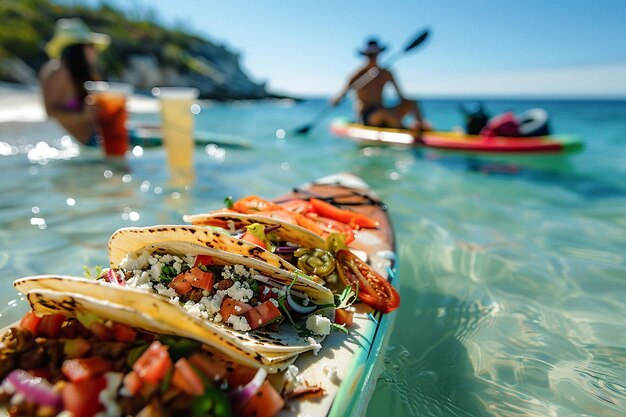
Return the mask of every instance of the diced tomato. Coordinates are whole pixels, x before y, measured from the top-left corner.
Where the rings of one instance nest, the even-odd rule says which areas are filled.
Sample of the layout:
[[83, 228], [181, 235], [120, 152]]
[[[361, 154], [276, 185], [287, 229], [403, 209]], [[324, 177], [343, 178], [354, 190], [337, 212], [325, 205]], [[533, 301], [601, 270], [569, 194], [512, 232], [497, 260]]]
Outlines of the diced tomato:
[[70, 359], [80, 358], [85, 356], [91, 349], [92, 346], [90, 342], [84, 339], [80, 338], [75, 338], [66, 340], [63, 349], [65, 356]]
[[205, 272], [198, 268], [192, 268], [188, 273], [192, 277], [191, 282], [191, 287], [197, 288], [208, 291], [213, 291], [214, 281], [215, 283], [213, 272]]
[[107, 383], [105, 377], [99, 377], [94, 379], [88, 380], [78, 383], [68, 383], [64, 385], [62, 393], [64, 408], [70, 412], [73, 417], [92, 417], [105, 408], [100, 402], [98, 397], [101, 391], [106, 387]]
[[241, 236], [241, 239], [247, 241], [263, 248], [263, 249], [267, 249], [266, 243], [252, 233], [250, 232], [245, 232], [243, 236]]
[[379, 311], [383, 313], [388, 313], [398, 308], [400, 304], [400, 298], [398, 293], [388, 280], [381, 276], [367, 264], [347, 249], [341, 249], [336, 252], [336, 256], [339, 274], [341, 279], [345, 285], [355, 285], [358, 281], [358, 296], [361, 301]]
[[109, 341], [113, 340], [113, 336], [111, 332], [104, 323], [100, 322], [94, 322], [90, 325], [89, 329], [99, 340], [104, 341]]
[[222, 302], [220, 309], [220, 314], [222, 317], [222, 321], [226, 322], [230, 316], [234, 314], [234, 315], [238, 316], [246, 313], [253, 308], [251, 305], [233, 299], [229, 297], [225, 297]]
[[240, 199], [233, 204], [232, 209], [241, 213], [247, 214], [256, 213], [263, 211], [274, 210], [283, 210], [280, 206], [267, 200], [261, 198], [257, 196], [251, 195]]
[[237, 365], [228, 375], [228, 382], [229, 386], [233, 389], [244, 386], [253, 379], [256, 374], [258, 370], [254, 368], [243, 365]]
[[329, 203], [315, 198], [311, 198], [310, 202], [317, 214], [349, 225], [352, 227], [377, 228], [379, 223], [379, 222], [361, 213], [355, 212], [354, 211], [341, 209]]
[[41, 318], [37, 316], [34, 312], [30, 311], [21, 319], [20, 325], [21, 328], [29, 330], [31, 333], [36, 334], [38, 329], [38, 326], [41, 320]]
[[61, 331], [62, 326], [66, 318], [63, 314], [51, 314], [42, 316], [38, 324], [37, 329], [37, 334], [44, 335], [49, 337], [54, 338], [58, 337]]
[[218, 380], [222, 380], [226, 378], [228, 372], [225, 363], [201, 353], [196, 352], [189, 357], [189, 362], [206, 375], [209, 379], [213, 381]]
[[260, 285], [259, 289], [260, 287], [259, 293], [257, 296], [257, 300], [261, 302], [268, 301], [266, 300], [273, 299], [277, 299], [278, 297], [277, 292], [276, 294], [273, 290], [272, 292], [272, 287], [265, 285]]
[[339, 325], [344, 325], [344, 323], [346, 327], [351, 327], [351, 326], [353, 322], [353, 316], [354, 312], [353, 311], [349, 311], [345, 309], [336, 309], [335, 312], [335, 323]]
[[120, 323], [114, 323], [110, 326], [110, 330], [115, 341], [120, 342], [124, 342], [128, 343], [133, 342], [137, 339], [137, 332], [127, 325]]
[[272, 322], [277, 318], [281, 317], [281, 313], [271, 300], [268, 300], [246, 312], [245, 315], [248, 323], [253, 330], [260, 327], [264, 326]]
[[132, 395], [136, 395], [140, 391], [143, 386], [143, 382], [138, 373], [132, 370], [123, 377], [123, 385], [126, 390]]
[[133, 370], [136, 371], [143, 381], [156, 384], [164, 378], [171, 366], [171, 360], [166, 346], [162, 345], [159, 341], [154, 341], [142, 355], [137, 360], [132, 366]]
[[214, 264], [213, 263], [213, 257], [209, 255], [198, 255], [195, 260], [195, 262], [193, 266], [194, 268], [203, 265], [205, 266]]
[[112, 364], [101, 357], [91, 357], [89, 358], [68, 359], [63, 362], [61, 369], [62, 373], [72, 382], [80, 382], [100, 376], [112, 369]]
[[274, 417], [286, 405], [283, 399], [270, 383], [270, 382], [266, 380], [255, 395], [251, 397], [245, 405], [241, 414], [244, 417]]
[[169, 287], [175, 290], [178, 295], [184, 295], [191, 291], [192, 288], [191, 283], [192, 277], [186, 272], [178, 275], [170, 282]]
[[185, 358], [180, 358], [176, 363], [171, 382], [175, 386], [191, 396], [197, 396], [204, 393], [204, 385], [202, 381]]

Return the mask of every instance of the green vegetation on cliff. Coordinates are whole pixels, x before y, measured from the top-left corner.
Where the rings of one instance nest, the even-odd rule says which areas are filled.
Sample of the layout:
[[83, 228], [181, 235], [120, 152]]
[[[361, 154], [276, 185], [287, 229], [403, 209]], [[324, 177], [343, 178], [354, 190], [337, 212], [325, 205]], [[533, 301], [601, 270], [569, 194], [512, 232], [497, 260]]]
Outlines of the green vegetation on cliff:
[[49, 0], [1, 0], [0, 5], [0, 48], [0, 80], [23, 82], [27, 75], [20, 77], [14, 72], [21, 70], [30, 70], [34, 75], [47, 60], [44, 50], [45, 43], [52, 37], [55, 22], [62, 17], [80, 17], [93, 31], [110, 34], [112, 41], [111, 46], [102, 55], [100, 61], [102, 70], [107, 79], [121, 80], [131, 82], [141, 89], [147, 90], [156, 85], [187, 85], [199, 88], [203, 97], [220, 99], [237, 98], [262, 98], [269, 97], [264, 85], [252, 82], [241, 69], [237, 55], [197, 35], [180, 30], [163, 27], [148, 15], [144, 18], [131, 19], [122, 11], [104, 3], [96, 7], [57, 4]]

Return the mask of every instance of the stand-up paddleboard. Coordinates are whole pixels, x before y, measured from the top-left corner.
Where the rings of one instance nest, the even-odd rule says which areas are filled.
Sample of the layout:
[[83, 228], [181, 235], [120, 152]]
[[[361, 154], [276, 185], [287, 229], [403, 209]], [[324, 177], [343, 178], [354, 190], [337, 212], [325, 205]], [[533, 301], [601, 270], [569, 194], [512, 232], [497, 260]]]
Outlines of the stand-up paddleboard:
[[[322, 397], [310, 399], [304, 398], [290, 403], [291, 411], [283, 410], [279, 416], [331, 416], [335, 417], [364, 415], [383, 365], [383, 354], [390, 334], [395, 312], [383, 315], [360, 303], [355, 306], [354, 324], [350, 329], [349, 334], [333, 333], [325, 339], [324, 346], [317, 356], [310, 353], [301, 355], [295, 363], [304, 380], [320, 384], [327, 394]], [[360, 178], [350, 174], [335, 174], [297, 188], [291, 193], [275, 200], [280, 202], [290, 198], [308, 198], [314, 196], [345, 205], [345, 207], [363, 214], [379, 222], [378, 229], [360, 229], [356, 235], [356, 239], [349, 246], [365, 255], [369, 264], [384, 277], [388, 278], [398, 289], [399, 283], [394, 274], [397, 268], [394, 241], [394, 233], [386, 210], [386, 206]]]
[[[145, 148], [159, 147], [163, 146], [163, 133], [161, 127], [157, 125], [150, 125], [149, 124], [132, 126], [129, 129], [129, 136], [132, 146], [141, 146]], [[194, 141], [196, 146], [204, 147], [211, 144], [226, 148], [240, 148], [245, 149], [253, 147], [251, 142], [244, 138], [222, 134], [214, 132], [201, 132], [194, 132]]]
[[580, 150], [583, 146], [583, 141], [578, 137], [570, 135], [531, 137], [485, 137], [478, 135], [468, 135], [461, 132], [442, 132], [438, 131], [424, 132], [419, 139], [414, 132], [408, 129], [396, 129], [367, 126], [361, 124], [351, 123], [344, 120], [336, 120], [331, 125], [331, 132], [336, 135], [356, 142], [362, 145], [390, 145], [419, 146], [436, 149], [462, 151], [468, 152], [534, 154], [545, 153], [562, 153]]

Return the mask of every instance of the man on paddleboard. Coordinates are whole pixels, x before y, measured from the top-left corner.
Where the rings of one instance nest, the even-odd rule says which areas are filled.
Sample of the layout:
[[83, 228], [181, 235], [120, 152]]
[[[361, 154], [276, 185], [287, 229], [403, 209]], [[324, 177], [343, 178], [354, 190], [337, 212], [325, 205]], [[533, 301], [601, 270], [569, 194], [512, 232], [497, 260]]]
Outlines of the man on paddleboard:
[[[366, 64], [354, 73], [350, 78], [346, 86], [336, 97], [331, 100], [331, 105], [336, 106], [350, 90], [354, 90], [357, 98], [355, 105], [359, 120], [363, 124], [371, 126], [394, 128], [402, 128], [402, 121], [405, 116], [413, 116], [415, 120], [411, 127], [419, 132], [431, 129], [428, 122], [424, 121], [418, 103], [413, 100], [406, 99], [399, 88], [391, 72], [379, 66], [377, 60], [379, 54], [387, 48], [379, 45], [377, 39], [371, 38], [363, 49], [357, 52], [367, 58]], [[383, 103], [383, 88], [389, 82], [395, 88], [400, 102], [395, 107], [385, 107]]]

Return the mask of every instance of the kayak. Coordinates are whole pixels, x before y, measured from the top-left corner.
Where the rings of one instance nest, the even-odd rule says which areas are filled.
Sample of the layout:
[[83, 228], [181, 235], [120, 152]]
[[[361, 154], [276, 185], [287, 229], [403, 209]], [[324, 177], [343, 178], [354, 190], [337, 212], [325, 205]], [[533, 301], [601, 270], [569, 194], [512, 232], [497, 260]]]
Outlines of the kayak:
[[436, 131], [424, 132], [419, 139], [414, 132], [408, 129], [402, 129], [382, 128], [353, 123], [343, 120], [336, 120], [331, 125], [331, 132], [337, 136], [351, 140], [365, 146], [376, 145], [393, 145], [416, 146], [436, 149], [471, 152], [528, 154], [573, 152], [582, 149], [583, 143], [579, 137], [572, 135], [529, 137], [486, 137], [478, 135], [468, 135], [462, 132], [444, 131]]
[[[280, 416], [295, 415], [324, 416], [359, 416], [364, 415], [383, 366], [382, 359], [396, 313], [384, 314], [375, 311], [360, 302], [355, 307], [354, 324], [350, 329], [350, 334], [335, 332], [324, 341], [324, 347], [317, 356], [309, 353], [300, 356], [295, 363], [305, 381], [321, 384], [327, 394], [320, 398], [303, 398], [290, 404], [295, 411], [287, 413], [284, 409]], [[325, 198], [333, 198], [350, 209], [366, 215], [378, 221], [380, 226], [376, 229], [360, 229], [350, 247], [354, 250], [362, 253], [372, 267], [380, 274], [392, 282], [395, 287], [399, 285], [395, 273], [397, 267], [394, 242], [394, 233], [384, 204], [362, 180], [354, 175], [342, 173], [329, 176], [297, 188], [292, 192], [275, 200], [280, 201], [291, 198], [307, 198], [314, 196]], [[356, 330], [358, 337], [352, 335]]]
[[[153, 125], [147, 124], [132, 126], [129, 129], [129, 138], [132, 146], [140, 146], [146, 148], [160, 147], [163, 146], [163, 133], [160, 125]], [[252, 148], [252, 144], [244, 138], [212, 132], [206, 132], [200, 131], [194, 133], [194, 138], [195, 146], [204, 147], [210, 145], [215, 145], [226, 148]]]
[[[319, 352], [309, 351], [298, 356], [294, 363], [297, 368], [297, 379], [304, 381], [305, 387], [322, 388], [314, 394], [288, 399], [285, 407], [276, 416], [359, 416], [364, 415], [383, 366], [383, 357], [396, 313], [383, 314], [363, 303], [354, 303], [353, 323], [347, 334], [339, 331], [332, 332], [325, 340]], [[397, 287], [394, 236], [386, 206], [366, 183], [354, 175], [342, 173], [328, 176], [303, 185], [276, 199], [275, 202], [313, 197], [362, 214], [379, 223], [377, 228], [359, 229], [350, 245], [351, 250]], [[169, 327], [146, 312], [134, 313], [131, 304], [117, 304], [117, 300], [96, 299], [78, 291], [71, 294], [53, 289], [60, 278], [51, 279], [47, 285], [27, 292], [27, 299], [38, 313], [66, 311], [76, 308], [84, 313], [115, 321], [117, 323], [103, 322], [99, 332], [120, 331], [114, 335], [116, 342], [132, 342], [129, 338], [134, 334], [127, 326], [151, 333], [166, 333], [186, 337], [180, 325], [180, 332], [172, 333]], [[232, 370], [233, 363], [222, 357], [223, 353], [212, 351], [207, 346], [185, 353], [192, 362], [191, 356], [204, 354], [200, 370], [188, 368], [192, 372], [206, 372], [212, 362], [205, 355], [214, 355], [214, 361], [225, 361]], [[20, 322], [13, 324], [33, 332], [44, 332], [45, 337], [53, 338], [52, 321], [47, 321], [45, 326], [35, 323], [32, 328], [32, 320], [38, 320], [31, 313]], [[68, 407], [75, 402], [86, 405], [77, 385], [73, 382], [67, 392], [63, 387], [63, 406]], [[45, 377], [36, 380], [44, 394], [59, 397]], [[97, 346], [99, 340], [108, 341], [94, 333], [97, 328], [89, 326], [94, 335], [84, 336]], [[35, 382], [34, 377], [18, 376], [13, 373], [12, 383], [20, 383], [25, 378]], [[97, 390], [91, 383], [103, 380], [92, 375], [87, 381], [91, 390]], [[0, 401], [0, 416], [8, 415], [6, 404]], [[146, 352], [157, 355], [152, 349], [154, 341]], [[144, 364], [143, 355], [134, 364]], [[130, 380], [126, 380], [124, 387], [132, 387]], [[180, 378], [176, 383], [173, 376], [171, 384], [181, 384]], [[182, 382], [193, 380], [188, 374]], [[70, 375], [69, 366], [62, 373]], [[257, 415], [243, 412], [235, 415]], [[55, 398], [57, 408], [61, 399]], [[7, 327], [0, 332], [6, 335]], [[274, 415], [275, 411], [268, 411], [269, 415]]]

